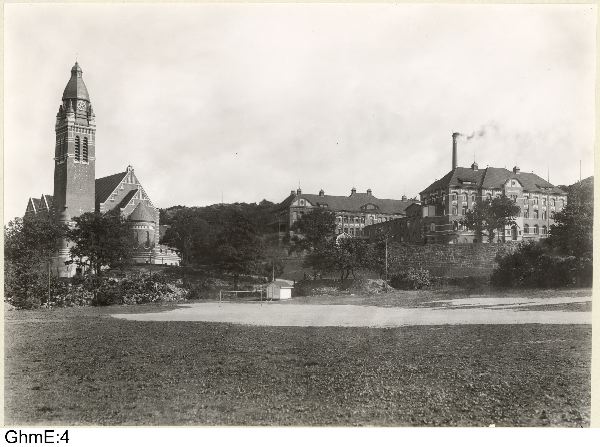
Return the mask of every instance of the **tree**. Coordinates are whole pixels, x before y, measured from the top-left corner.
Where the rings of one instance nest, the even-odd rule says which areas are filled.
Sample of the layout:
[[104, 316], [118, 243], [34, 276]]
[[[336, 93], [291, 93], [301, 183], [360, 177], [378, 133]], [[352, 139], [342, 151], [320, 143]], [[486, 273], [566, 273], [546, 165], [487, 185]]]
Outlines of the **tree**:
[[214, 248], [211, 253], [215, 263], [221, 270], [227, 272], [233, 276], [234, 280], [234, 288], [237, 289], [239, 276], [243, 274], [250, 274], [259, 272], [264, 255], [262, 242], [259, 237], [255, 226], [243, 213], [236, 211], [231, 211], [222, 225], [221, 229], [217, 235]]
[[487, 232], [488, 242], [494, 241], [496, 231], [516, 223], [515, 217], [520, 213], [520, 207], [504, 194], [491, 199], [476, 203], [473, 209], [466, 212], [465, 216], [460, 222], [469, 229], [474, 230], [478, 241], [481, 241], [483, 232]]
[[49, 304], [51, 289], [57, 286], [56, 279], [49, 273], [53, 258], [56, 254], [61, 237], [65, 235], [66, 227], [57, 223], [51, 216], [39, 215], [32, 215], [24, 219], [16, 218], [10, 222], [4, 229], [5, 277], [5, 288], [12, 304], [18, 307], [29, 308], [39, 306], [42, 302], [42, 297], [48, 293], [47, 303]]
[[371, 258], [371, 249], [367, 241], [363, 239], [349, 237], [340, 239], [335, 245], [335, 265], [341, 274], [341, 279], [343, 280], [349, 277], [350, 273], [356, 279], [356, 270], [360, 268], [367, 267]]
[[135, 244], [133, 232], [129, 224], [120, 214], [113, 212], [102, 214], [98, 212], [88, 212], [72, 219], [75, 225], [67, 231], [67, 237], [73, 244], [70, 249], [71, 262], [79, 266], [90, 281], [94, 296], [94, 303], [98, 303], [98, 297], [97, 293], [100, 286], [102, 267], [110, 268], [128, 263], [132, 256]]
[[195, 209], [183, 208], [176, 211], [171, 218], [171, 225], [167, 230], [161, 242], [173, 246], [178, 249], [182, 257], [182, 264], [187, 265], [200, 262], [203, 255], [210, 247], [212, 234], [208, 222], [202, 218], [199, 211]]
[[550, 235], [548, 239], [548, 243], [562, 254], [573, 256], [580, 258], [592, 258], [593, 242], [593, 182], [580, 182], [569, 187], [568, 204], [559, 212], [554, 217], [555, 223], [550, 228]]
[[321, 208], [317, 208], [312, 211], [302, 215], [292, 226], [291, 230], [298, 234], [293, 238], [294, 244], [292, 251], [303, 251], [305, 250], [312, 251], [327, 244], [335, 237], [336, 222], [334, 213]]

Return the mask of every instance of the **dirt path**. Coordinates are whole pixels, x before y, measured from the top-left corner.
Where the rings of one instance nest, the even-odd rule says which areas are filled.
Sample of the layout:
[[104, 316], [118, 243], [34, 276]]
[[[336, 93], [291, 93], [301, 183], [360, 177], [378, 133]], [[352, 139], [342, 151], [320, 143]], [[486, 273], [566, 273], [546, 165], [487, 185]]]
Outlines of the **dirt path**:
[[[135, 314], [113, 314], [115, 318], [142, 321], [187, 321], [220, 322], [267, 326], [321, 326], [366, 327], [389, 327], [423, 325], [470, 324], [591, 324], [591, 313], [553, 310], [519, 310], [518, 305], [544, 305], [543, 301], [524, 298], [516, 300], [488, 300], [478, 302], [457, 300], [439, 302], [441, 307], [398, 308], [352, 305], [325, 305], [282, 303], [254, 303], [216, 302], [188, 304], [169, 312]], [[564, 298], [552, 300], [552, 304], [590, 301], [590, 298]], [[474, 305], [486, 307], [470, 307]]]

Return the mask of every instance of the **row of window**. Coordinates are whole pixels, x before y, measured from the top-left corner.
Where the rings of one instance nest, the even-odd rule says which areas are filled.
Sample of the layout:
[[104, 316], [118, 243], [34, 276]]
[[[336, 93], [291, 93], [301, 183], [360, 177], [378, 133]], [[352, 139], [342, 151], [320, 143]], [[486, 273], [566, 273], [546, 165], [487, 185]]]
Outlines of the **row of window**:
[[[527, 219], [532, 217], [534, 219], [539, 219], [540, 217], [539, 210], [534, 209], [532, 214], [528, 209], [525, 209], [523, 213], [523, 218]], [[547, 215], [548, 217], [547, 211], [542, 211], [541, 216], [541, 220], [547, 220]], [[464, 203], [461, 209], [461, 215], [466, 215], [467, 207]], [[452, 215], [458, 215], [458, 209], [455, 205], [452, 208]], [[551, 210], [550, 215], [550, 219], [555, 219], [555, 212]], [[520, 211], [517, 215], [517, 217], [520, 217]]]
[[[449, 195], [451, 201], [457, 201], [458, 197], [458, 193], [453, 193]], [[461, 196], [461, 201], [464, 203], [468, 201], [468, 195], [464, 192]], [[486, 195], [481, 197], [485, 200], [492, 200], [492, 193], [487, 193]], [[538, 205], [539, 199], [536, 195], [531, 200], [534, 205]], [[557, 200], [554, 198], [550, 198], [550, 206], [556, 206]], [[518, 196], [512, 193], [509, 197], [516, 203]], [[431, 197], [426, 201], [430, 204], [435, 203], [435, 197]], [[476, 195], [472, 193], [470, 200], [472, 203], [476, 201]], [[542, 205], [547, 205], [547, 197], [542, 197]], [[562, 198], [558, 200], [559, 206], [564, 206], [564, 199]], [[445, 204], [446, 195], [444, 193], [442, 196], [442, 203]], [[528, 201], [528, 196], [524, 196], [524, 201]], [[501, 193], [497, 191], [496, 196], [502, 195]]]
[[393, 219], [391, 217], [359, 216], [337, 216], [336, 219], [338, 224], [342, 224], [346, 223], [350, 224], [354, 223], [355, 224], [366, 224], [373, 225], [371, 224], [386, 222]]
[[363, 232], [361, 228], [350, 228], [347, 227], [343, 228], [337, 228], [336, 230], [336, 234], [338, 234], [338, 235], [343, 233], [347, 234], [351, 236], [360, 236], [364, 233]]
[[[530, 226], [526, 223], [523, 228], [523, 233], [526, 234], [539, 234], [539, 226], [535, 224], [532, 228], [532, 233], [530, 233]], [[548, 231], [546, 226], [542, 226], [541, 229], [541, 234], [543, 235], [547, 235]]]

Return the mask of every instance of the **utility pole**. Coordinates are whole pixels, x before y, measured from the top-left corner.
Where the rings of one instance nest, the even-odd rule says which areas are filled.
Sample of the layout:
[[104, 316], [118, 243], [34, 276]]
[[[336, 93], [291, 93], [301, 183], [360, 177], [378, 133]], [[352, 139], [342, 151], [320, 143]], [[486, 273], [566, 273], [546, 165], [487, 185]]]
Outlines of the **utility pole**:
[[385, 244], [385, 289], [387, 292], [388, 288], [388, 244], [390, 235], [389, 232], [389, 228], [385, 233], [385, 240], [384, 238]]

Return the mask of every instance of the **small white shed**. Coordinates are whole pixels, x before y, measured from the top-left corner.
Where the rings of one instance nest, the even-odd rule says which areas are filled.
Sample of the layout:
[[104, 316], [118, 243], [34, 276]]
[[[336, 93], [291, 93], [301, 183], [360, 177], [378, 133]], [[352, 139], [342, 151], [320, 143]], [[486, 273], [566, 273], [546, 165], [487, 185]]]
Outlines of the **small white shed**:
[[266, 290], [266, 299], [277, 299], [282, 300], [291, 298], [291, 294], [294, 284], [292, 281], [281, 279], [276, 279], [268, 284]]

